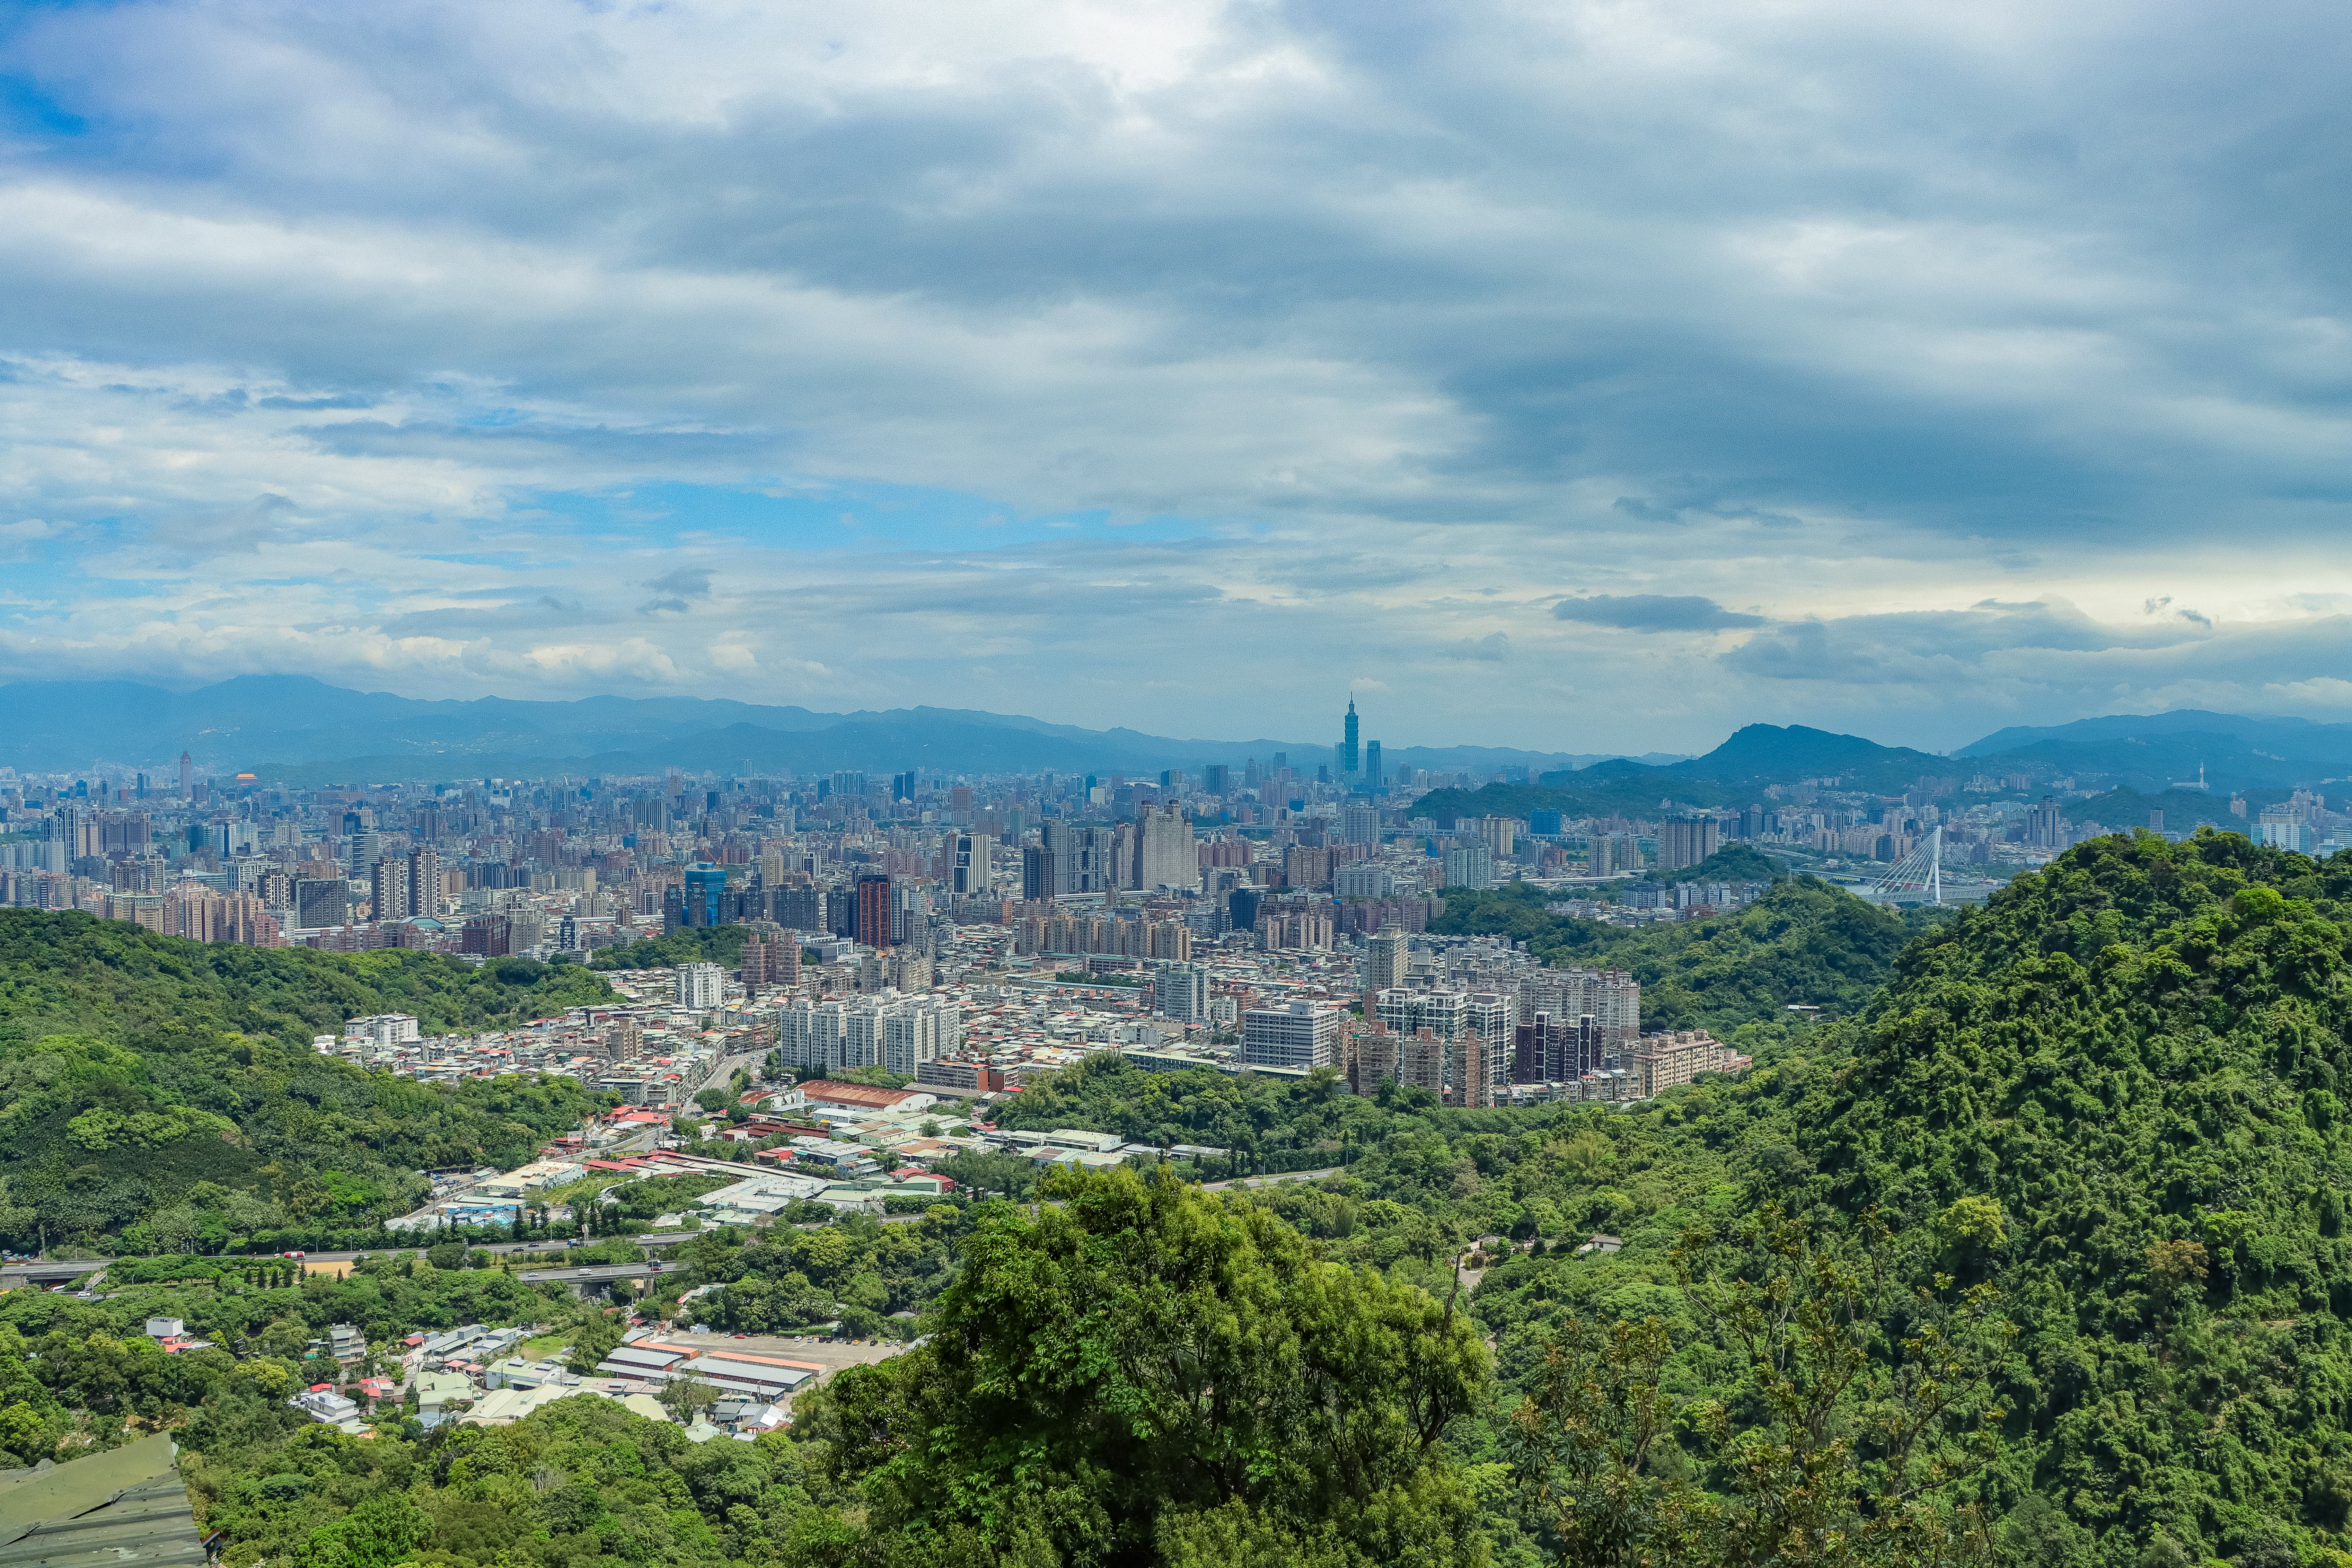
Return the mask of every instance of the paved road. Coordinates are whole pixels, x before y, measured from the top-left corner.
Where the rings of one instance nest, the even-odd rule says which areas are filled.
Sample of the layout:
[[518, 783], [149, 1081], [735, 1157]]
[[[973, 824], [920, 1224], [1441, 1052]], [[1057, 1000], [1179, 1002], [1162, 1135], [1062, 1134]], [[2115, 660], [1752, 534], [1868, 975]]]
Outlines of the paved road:
[[531, 1283], [545, 1282], [575, 1283], [587, 1282], [608, 1283], [616, 1279], [639, 1278], [660, 1272], [663, 1266], [656, 1261], [632, 1264], [604, 1265], [587, 1265], [566, 1268], [558, 1267], [518, 1271], [515, 1277], [520, 1281]]
[[0, 1267], [0, 1289], [22, 1288], [28, 1285], [45, 1286], [68, 1283], [95, 1273], [110, 1266], [115, 1259], [101, 1259], [12, 1262]]

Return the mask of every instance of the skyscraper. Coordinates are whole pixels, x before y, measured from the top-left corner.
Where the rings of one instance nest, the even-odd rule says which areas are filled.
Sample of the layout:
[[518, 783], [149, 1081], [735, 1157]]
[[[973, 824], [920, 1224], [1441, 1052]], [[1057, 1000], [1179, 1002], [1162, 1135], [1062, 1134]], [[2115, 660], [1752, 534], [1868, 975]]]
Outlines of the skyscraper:
[[1191, 821], [1177, 806], [1170, 805], [1164, 812], [1147, 809], [1139, 815], [1139, 837], [1138, 875], [1133, 885], [1147, 890], [1161, 887], [1194, 889], [1199, 881], [1198, 850]]
[[1404, 986], [1410, 958], [1410, 938], [1399, 923], [1392, 921], [1384, 925], [1367, 943], [1366, 976], [1364, 989], [1370, 993]]
[[869, 872], [859, 875], [855, 882], [855, 941], [878, 950], [892, 946], [891, 879], [886, 874]]
[[191, 797], [193, 790], [193, 761], [189, 752], [184, 749], [179, 760], [179, 787], [183, 799]]
[[1075, 824], [1064, 819], [1048, 819], [1043, 826], [1045, 847], [1052, 852], [1055, 892], [1062, 894], [1098, 892], [1118, 886], [1115, 858], [1116, 839], [1114, 830], [1108, 826]]
[[350, 889], [347, 881], [338, 879], [302, 879], [295, 883], [294, 893], [297, 924], [309, 929], [350, 924]]
[[1659, 867], [1665, 870], [1698, 865], [1715, 853], [1720, 846], [1720, 826], [1712, 816], [1663, 821], [1657, 825], [1656, 837]]
[[1375, 740], [1367, 742], [1363, 784], [1367, 789], [1377, 792], [1384, 787], [1384, 774], [1381, 742]]
[[1359, 718], [1351, 697], [1345, 715], [1343, 741], [1339, 749], [1339, 763], [1343, 782], [1351, 782], [1360, 770], [1360, 759]]
[[694, 927], [710, 927], [727, 923], [722, 917], [721, 906], [726, 888], [726, 872], [723, 867], [704, 863], [688, 867], [685, 873], [684, 903], [684, 924]]
[[378, 921], [397, 921], [415, 912], [409, 903], [407, 868], [404, 862], [385, 858], [377, 860], [371, 868], [373, 918]]
[[439, 917], [444, 889], [444, 875], [438, 852], [428, 846], [420, 846], [410, 852], [406, 868], [406, 892], [407, 912], [413, 916]]
[[1025, 846], [1023, 852], [1023, 899], [1032, 901], [1053, 900], [1060, 889], [1056, 868], [1055, 850], [1048, 845]]
[[958, 896], [985, 896], [993, 889], [991, 862], [994, 839], [988, 834], [963, 833], [953, 836], [951, 842], [950, 890]]

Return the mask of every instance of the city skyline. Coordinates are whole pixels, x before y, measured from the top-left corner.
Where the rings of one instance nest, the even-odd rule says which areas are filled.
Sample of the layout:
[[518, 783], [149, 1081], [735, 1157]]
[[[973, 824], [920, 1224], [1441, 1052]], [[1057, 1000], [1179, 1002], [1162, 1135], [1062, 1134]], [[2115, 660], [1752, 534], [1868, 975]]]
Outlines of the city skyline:
[[2316, 9], [1978, 8], [1965, 18], [1817, 3], [1773, 22], [1735, 6], [1358, 16], [1206, 5], [876, 12], [579, 7], [539, 0], [490, 13], [406, 8], [397, 26], [289, 5], [26, 7], [0, 24], [0, 248], [13, 282], [0, 321], [2, 679], [103, 677], [180, 682], [284, 670], [430, 697], [735, 694], [839, 710], [941, 704], [1177, 733], [1319, 734], [1332, 682], [1398, 711], [1446, 713], [1465, 738], [1586, 752], [1700, 750], [1742, 722], [1800, 723], [1929, 748], [2002, 726], [2182, 707], [2344, 719], [2352, 580], [2332, 559], [2351, 473], [2333, 212], [2246, 192], [2331, 188], [2341, 177], [2341, 44]]

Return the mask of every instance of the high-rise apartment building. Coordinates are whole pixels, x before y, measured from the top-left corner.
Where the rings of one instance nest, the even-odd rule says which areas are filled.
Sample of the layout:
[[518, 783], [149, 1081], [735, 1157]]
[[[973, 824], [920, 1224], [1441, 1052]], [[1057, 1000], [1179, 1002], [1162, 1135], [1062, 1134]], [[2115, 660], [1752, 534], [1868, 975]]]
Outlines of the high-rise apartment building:
[[[1440, 990], [1416, 991], [1392, 987], [1373, 994], [1371, 1010], [1387, 1030], [1409, 1042], [1402, 1057], [1409, 1065], [1415, 1058], [1409, 1043], [1424, 1037], [1443, 1047], [1442, 1091], [1449, 1103], [1482, 1107], [1495, 1103], [1498, 1089], [1509, 1082], [1518, 1012], [1518, 997], [1507, 992]], [[1439, 1090], [1440, 1081], [1429, 1080], [1431, 1069], [1424, 1064], [1414, 1079], [1423, 1087]]]
[[1026, 902], [1048, 901], [1054, 899], [1059, 890], [1054, 849], [1045, 844], [1024, 847], [1022, 896]]
[[881, 949], [892, 946], [891, 878], [877, 872], [858, 875], [854, 887], [855, 912], [854, 940], [866, 946]]
[[978, 833], [963, 833], [951, 836], [950, 876], [951, 891], [957, 896], [983, 897], [993, 891], [991, 860], [994, 841], [990, 835]]
[[1343, 806], [1341, 812], [1341, 835], [1344, 842], [1357, 845], [1374, 846], [1380, 843], [1380, 815], [1377, 806], [1366, 802], [1350, 802]]
[[1508, 992], [1475, 992], [1465, 996], [1462, 1011], [1464, 1028], [1458, 1045], [1459, 1071], [1454, 1087], [1456, 1103], [1472, 1108], [1491, 1107], [1503, 1096], [1498, 1092], [1508, 1084], [1517, 1019], [1517, 998]]
[[294, 900], [297, 924], [306, 930], [350, 924], [350, 885], [344, 879], [303, 879], [295, 882]]
[[1111, 828], [1099, 825], [1076, 824], [1062, 819], [1049, 819], [1042, 826], [1045, 847], [1052, 852], [1057, 894], [1101, 892], [1119, 887], [1116, 865], [1116, 836]]
[[[1410, 938], [1400, 924], [1390, 923], [1367, 941], [1363, 991], [1369, 1001], [1381, 992], [1404, 987], [1410, 958]], [[1375, 1008], [1368, 1006], [1367, 1016], [1376, 1016]]]
[[922, 1064], [938, 1059], [941, 1053], [941, 1015], [953, 1013], [956, 1005], [950, 1000], [937, 1007], [927, 1001], [910, 1001], [885, 1010], [882, 1016], [881, 1065], [885, 1071], [914, 1079]]
[[1491, 889], [1494, 884], [1491, 850], [1482, 842], [1448, 848], [1442, 858], [1446, 886], [1475, 889]]
[[1134, 886], [1145, 889], [1162, 888], [1197, 889], [1199, 879], [1198, 849], [1192, 822], [1180, 807], [1171, 804], [1165, 810], [1148, 809], [1139, 814], [1139, 865]]
[[1720, 848], [1720, 826], [1712, 816], [1660, 821], [1656, 829], [1657, 866], [1662, 869], [1675, 869], [1699, 865]]
[[824, 913], [823, 929], [831, 934], [846, 939], [854, 939], [856, 931], [856, 895], [852, 888], [836, 888], [826, 890], [824, 900]]
[[677, 998], [679, 1005], [700, 1010], [719, 1008], [724, 999], [725, 971], [719, 964], [707, 962], [694, 962], [680, 965], [677, 971]]
[[772, 890], [770, 916], [787, 931], [819, 932], [827, 929], [824, 909], [825, 890], [812, 886], [782, 888]]
[[1601, 1032], [1598, 1020], [1589, 1014], [1570, 1018], [1539, 1011], [1516, 1027], [1511, 1079], [1516, 1083], [1578, 1083], [1585, 1075], [1600, 1072], [1603, 1055]]
[[437, 851], [429, 846], [420, 845], [410, 853], [405, 868], [405, 891], [408, 912], [415, 916], [437, 918], [441, 912], [445, 879], [441, 858]]
[[373, 919], [378, 921], [394, 921], [406, 919], [413, 911], [409, 902], [408, 868], [404, 861], [385, 858], [377, 860], [370, 869]]
[[1633, 975], [1623, 970], [1570, 967], [1537, 969], [1523, 973], [1518, 981], [1519, 1013], [1523, 1017], [1542, 1014], [1559, 1020], [1592, 1016], [1599, 1031], [1599, 1052], [1607, 1057], [1629, 1048], [1640, 1037], [1641, 984]]
[[1153, 1011], [1187, 1025], [1204, 1022], [1208, 1016], [1207, 972], [1202, 966], [1188, 963], [1175, 963], [1160, 969], [1153, 976]]
[[1250, 1009], [1244, 1014], [1241, 1058], [1244, 1066], [1302, 1068], [1337, 1065], [1339, 1046], [1349, 1016], [1342, 1008], [1307, 1001], [1297, 1001], [1283, 1008]]

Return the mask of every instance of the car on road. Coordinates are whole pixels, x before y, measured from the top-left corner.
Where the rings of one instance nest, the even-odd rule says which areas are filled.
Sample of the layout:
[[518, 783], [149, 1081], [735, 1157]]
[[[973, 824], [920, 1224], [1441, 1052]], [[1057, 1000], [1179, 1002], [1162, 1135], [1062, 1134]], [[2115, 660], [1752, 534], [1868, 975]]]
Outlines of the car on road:
[[289, 1259], [300, 1260], [305, 1258], [307, 1255], [302, 1249], [283, 1251], [280, 1256], [284, 1258]]

